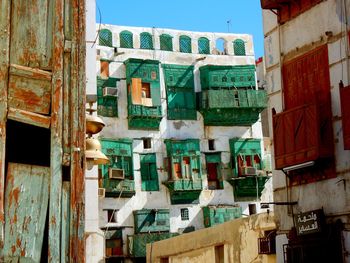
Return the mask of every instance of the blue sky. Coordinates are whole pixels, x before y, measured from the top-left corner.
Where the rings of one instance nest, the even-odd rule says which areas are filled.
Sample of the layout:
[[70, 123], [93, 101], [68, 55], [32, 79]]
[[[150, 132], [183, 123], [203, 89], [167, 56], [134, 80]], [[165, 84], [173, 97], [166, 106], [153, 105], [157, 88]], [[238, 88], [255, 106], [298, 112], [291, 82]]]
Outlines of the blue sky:
[[231, 21], [229, 29], [231, 33], [247, 33], [253, 35], [256, 59], [263, 55], [263, 41], [262, 20], [260, 0], [176, 0], [171, 1], [163, 0], [126, 0], [122, 1], [116, 0], [96, 0], [97, 6], [101, 13], [101, 19], [98, 10], [96, 13], [96, 21], [109, 24], [132, 26], [167, 28], [183, 30], [210, 32], [228, 32], [228, 26], [227, 21]]

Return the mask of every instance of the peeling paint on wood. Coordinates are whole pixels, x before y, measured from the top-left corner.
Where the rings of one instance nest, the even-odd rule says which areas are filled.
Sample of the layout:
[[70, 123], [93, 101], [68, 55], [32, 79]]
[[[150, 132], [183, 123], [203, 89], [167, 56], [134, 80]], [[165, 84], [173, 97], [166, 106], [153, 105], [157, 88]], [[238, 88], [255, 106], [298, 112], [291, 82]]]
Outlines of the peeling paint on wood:
[[3, 258], [4, 226], [4, 194], [5, 172], [5, 156], [6, 130], [7, 102], [7, 89], [8, 75], [9, 53], [10, 23], [9, 25], [10, 13], [10, 0], [2, 0], [0, 3], [0, 55], [0, 121], [0, 262]]
[[61, 213], [62, 176], [62, 106], [63, 72], [63, 56], [64, 46], [63, 23], [63, 0], [59, 0], [52, 3], [55, 16], [52, 27], [52, 31], [55, 32], [53, 38], [53, 63], [52, 90], [51, 113], [51, 175], [50, 194], [49, 217], [49, 243], [48, 262], [60, 262], [60, 247]]
[[70, 204], [70, 183], [68, 182], [63, 182], [62, 189], [62, 204], [61, 235], [61, 263], [68, 262], [69, 262], [69, 232]]
[[50, 171], [49, 167], [36, 166], [21, 164], [9, 163], [8, 168], [6, 184], [5, 213], [5, 232], [4, 255], [5, 263], [17, 257], [22, 261], [22, 258], [31, 259], [32, 262], [40, 262], [41, 253], [41, 249], [43, 241], [48, 202], [49, 184], [49, 178]]
[[44, 128], [50, 128], [51, 118], [40, 114], [38, 114], [31, 112], [17, 109], [13, 108], [9, 108], [8, 111], [8, 119], [9, 119], [25, 123]]

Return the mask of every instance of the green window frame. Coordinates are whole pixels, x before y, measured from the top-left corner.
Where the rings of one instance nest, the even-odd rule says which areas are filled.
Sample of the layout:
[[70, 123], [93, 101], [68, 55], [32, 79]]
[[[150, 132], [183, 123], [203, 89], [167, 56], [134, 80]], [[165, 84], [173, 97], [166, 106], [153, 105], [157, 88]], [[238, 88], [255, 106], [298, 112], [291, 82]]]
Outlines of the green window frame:
[[159, 191], [159, 187], [158, 176], [156, 161], [156, 156], [153, 152], [152, 154], [140, 154], [140, 163], [141, 183], [141, 190], [144, 191]]
[[[224, 189], [223, 181], [221, 171], [221, 154], [219, 153], [209, 153], [205, 155], [207, 171], [207, 175], [208, 185], [209, 189], [213, 190]], [[210, 173], [212, 168], [216, 168], [216, 176], [214, 179]]]
[[110, 30], [106, 29], [101, 29], [99, 32], [99, 45], [102, 46], [113, 47], [112, 34], [112, 32]]
[[146, 32], [142, 32], [140, 35], [140, 48], [143, 49], [150, 49], [150, 50], [154, 48], [153, 45], [153, 37], [150, 33]]
[[133, 48], [133, 34], [129, 31], [125, 30], [119, 33], [120, 40], [120, 47], [123, 48]]
[[101, 116], [108, 117], [118, 117], [118, 97], [110, 96], [104, 96], [103, 93], [103, 89], [106, 87], [111, 87], [117, 89], [118, 89], [117, 84], [119, 80], [118, 79], [109, 77], [108, 79], [102, 79], [99, 77], [97, 77], [97, 114]]
[[261, 149], [260, 140], [256, 139], [235, 139], [230, 141], [232, 157], [232, 164], [234, 176], [243, 176], [241, 169], [245, 167], [252, 167], [258, 170], [262, 170], [263, 166], [261, 155]]
[[163, 34], [159, 36], [160, 40], [160, 50], [167, 51], [173, 51], [173, 43], [172, 39], [173, 37], [167, 34]]
[[210, 44], [209, 39], [204, 37], [200, 37], [198, 40], [198, 53], [201, 54], [210, 54]]
[[124, 170], [124, 173], [125, 179], [133, 179], [132, 168], [132, 157], [128, 156], [122, 156], [116, 155], [111, 158], [110, 159], [111, 164], [110, 167]]
[[183, 88], [167, 87], [167, 111], [168, 119], [175, 120], [197, 120], [196, 104], [196, 100], [195, 93], [193, 88]]
[[236, 41], [235, 39], [233, 43], [234, 49], [234, 55], [239, 56], [245, 56], [246, 54], [245, 46], [245, 42], [241, 39], [236, 39]]
[[179, 39], [180, 52], [185, 53], [192, 53], [191, 39], [190, 37], [185, 35], [181, 35]]

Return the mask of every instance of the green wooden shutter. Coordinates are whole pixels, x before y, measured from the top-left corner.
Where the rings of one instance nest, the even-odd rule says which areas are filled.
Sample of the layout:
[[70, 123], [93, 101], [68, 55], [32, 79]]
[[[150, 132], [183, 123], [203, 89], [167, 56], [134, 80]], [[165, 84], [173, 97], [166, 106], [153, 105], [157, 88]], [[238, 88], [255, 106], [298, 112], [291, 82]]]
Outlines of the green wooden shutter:
[[110, 30], [106, 29], [101, 29], [99, 32], [99, 45], [104, 46], [111, 47], [113, 46], [112, 41], [112, 34]]
[[207, 38], [203, 37], [202, 37], [198, 39], [198, 53], [201, 54], [210, 54], [210, 50], [209, 41]]
[[243, 40], [239, 39], [237, 39], [233, 42], [234, 46], [234, 54], [238, 56], [245, 56], [246, 54], [245, 48], [245, 44]]
[[161, 36], [160, 34], [160, 49], [166, 51], [173, 51], [173, 47], [172, 38], [170, 35], [166, 34], [162, 34]]
[[133, 34], [129, 31], [122, 31], [122, 33], [121, 31], [119, 35], [120, 37], [120, 47], [123, 48], [133, 48]]
[[182, 35], [179, 39], [180, 43], [179, 42], [180, 46], [180, 52], [185, 53], [191, 53], [192, 51], [191, 42], [191, 38], [187, 36]]
[[152, 36], [151, 34], [147, 32], [144, 32], [140, 34], [140, 48], [143, 49], [153, 49], [153, 41]]
[[151, 83], [151, 89], [152, 105], [155, 106], [161, 106], [161, 98], [160, 89], [160, 85], [157, 81], [157, 83]]

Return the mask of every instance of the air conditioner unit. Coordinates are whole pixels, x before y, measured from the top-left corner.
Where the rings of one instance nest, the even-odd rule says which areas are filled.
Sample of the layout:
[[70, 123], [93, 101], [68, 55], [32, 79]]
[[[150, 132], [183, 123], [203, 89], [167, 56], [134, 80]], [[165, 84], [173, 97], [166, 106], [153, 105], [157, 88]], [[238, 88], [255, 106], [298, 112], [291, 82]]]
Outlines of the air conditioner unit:
[[242, 167], [241, 174], [245, 176], [248, 176], [257, 175], [257, 169], [253, 167]]
[[105, 196], [105, 188], [98, 188], [98, 197], [104, 198]]
[[109, 168], [109, 178], [112, 179], [123, 179], [125, 178], [124, 174], [124, 170], [123, 169], [113, 168]]
[[103, 90], [103, 97], [118, 97], [118, 89], [114, 87], [104, 87]]

